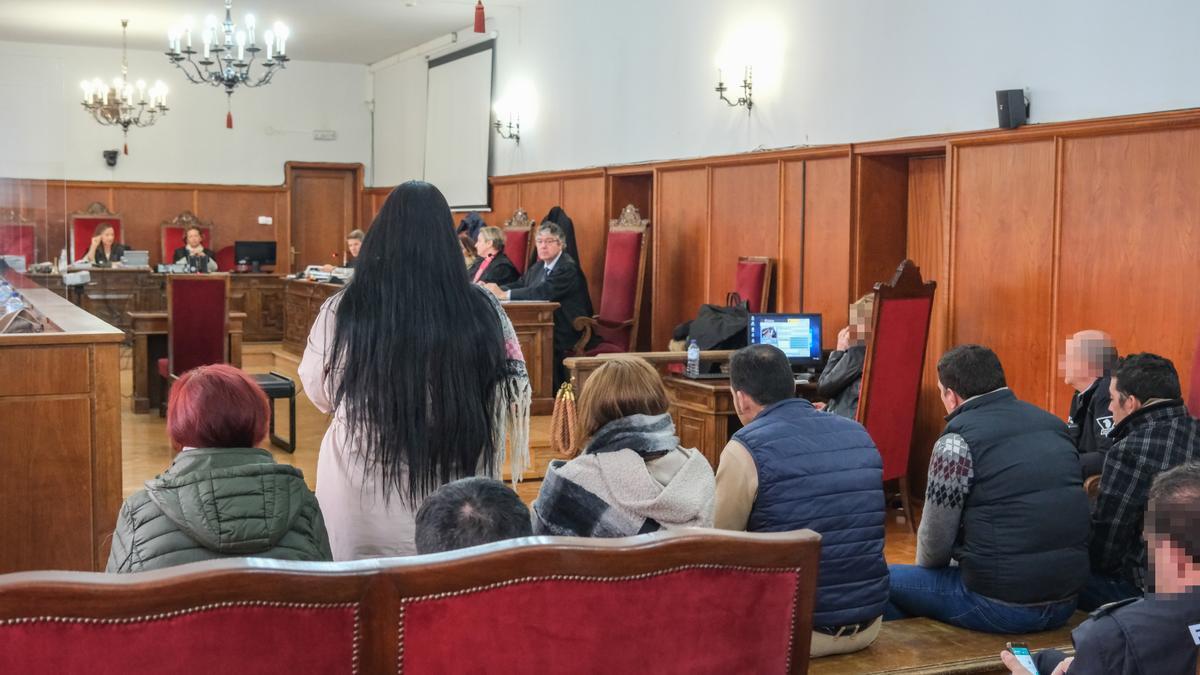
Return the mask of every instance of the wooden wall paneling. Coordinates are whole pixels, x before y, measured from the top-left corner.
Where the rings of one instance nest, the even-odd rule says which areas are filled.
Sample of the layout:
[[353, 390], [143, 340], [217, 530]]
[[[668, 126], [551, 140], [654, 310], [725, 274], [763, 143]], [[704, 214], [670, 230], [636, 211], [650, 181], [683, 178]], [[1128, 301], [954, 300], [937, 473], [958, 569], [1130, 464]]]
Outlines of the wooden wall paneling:
[[652, 289], [653, 296], [652, 350], [665, 349], [675, 326], [694, 317], [705, 300], [710, 241], [707, 235], [708, 168], [700, 167], [680, 170], [666, 170], [657, 172], [655, 187], [655, 212], [652, 218], [654, 266]]
[[802, 311], [823, 314], [823, 349], [832, 349], [836, 344], [837, 331], [848, 322], [848, 306], [850, 299], [851, 240], [850, 231], [851, 172], [850, 157], [806, 160], [804, 174], [802, 267]]
[[[1200, 193], [1194, 188], [1200, 181], [1200, 128], [1063, 139], [1061, 186], [1061, 262], [1058, 287], [1057, 332], [1052, 346], [1057, 357], [1067, 336], [1087, 328], [1108, 331], [1121, 354], [1149, 351], [1173, 360], [1187, 394], [1198, 383], [1189, 382], [1196, 339], [1200, 329], [1200, 293], [1196, 292], [1200, 257]], [[1069, 406], [1071, 389], [1054, 373], [1053, 411], [1065, 417]]]
[[[92, 533], [106, 533], [114, 528], [122, 500], [122, 441], [120, 424], [107, 422], [121, 419], [119, 407], [122, 401], [120, 382], [120, 345], [109, 343], [91, 345], [93, 389], [90, 402], [92, 419], [92, 450], [91, 455]], [[93, 548], [93, 570], [105, 570], [111, 544], [111, 536], [95, 536]]]
[[852, 299], [870, 291], [876, 283], [890, 279], [896, 268], [904, 259], [905, 251], [908, 180], [908, 158], [904, 156], [855, 156], [854, 211], [853, 247], [854, 253]]
[[513, 183], [493, 184], [492, 189], [492, 211], [487, 214], [483, 214], [487, 223], [492, 226], [503, 227], [505, 221], [509, 219], [520, 205], [520, 185]]
[[945, 157], [909, 158], [907, 213], [907, 256], [919, 266], [924, 279], [937, 282], [926, 350], [925, 363], [909, 463], [910, 491], [917, 496], [924, 495], [931, 451], [944, 426], [944, 408], [939, 395], [936, 365], [938, 359], [945, 349], [946, 331], [947, 284], [943, 274], [944, 262], [943, 252], [945, 212], [944, 197], [946, 186]]
[[260, 225], [257, 220], [261, 216], [277, 218], [275, 199], [276, 190], [250, 190], [239, 187], [231, 187], [227, 189], [205, 189], [196, 191], [196, 215], [203, 221], [211, 221], [214, 226], [211, 247], [215, 252], [226, 246], [233, 246], [236, 241], [275, 241], [275, 225]]
[[710, 202], [710, 277], [706, 302], [723, 304], [728, 293], [735, 290], [738, 256], [756, 256], [777, 257], [779, 250], [779, 200], [780, 170], [778, 162], [714, 167], [712, 171]]
[[289, 274], [293, 272], [290, 255], [291, 237], [290, 217], [291, 213], [290, 200], [290, 189], [274, 193], [274, 230], [276, 241], [276, 261], [275, 272], [282, 274]]
[[1048, 407], [1053, 347], [1051, 337], [1051, 286], [1055, 184], [1055, 141], [1051, 139], [1028, 142], [952, 147], [951, 258], [951, 293], [949, 299], [949, 344], [978, 343], [991, 347], [1003, 362], [1008, 383], [1018, 397], [1042, 407]]
[[603, 269], [607, 236], [606, 201], [606, 181], [603, 175], [563, 180], [561, 188], [561, 206], [574, 223], [581, 267], [588, 281], [590, 295], [595, 308], [599, 309], [603, 282]]
[[[557, 179], [520, 183], [520, 196], [518, 205], [526, 210], [530, 218], [535, 224], [540, 223], [553, 206], [561, 205], [562, 197], [561, 187], [563, 181]], [[511, 217], [511, 213], [507, 217]]]
[[182, 187], [160, 188], [139, 188], [123, 187], [113, 190], [113, 211], [123, 216], [124, 243], [135, 249], [148, 250], [151, 267], [162, 263], [160, 246], [161, 224], [185, 210], [193, 210], [195, 206], [195, 188]]
[[607, 217], [613, 219], [617, 218], [626, 205], [633, 204], [644, 218], [648, 218], [651, 211], [652, 189], [653, 178], [650, 172], [643, 174], [621, 175], [609, 176], [609, 201]]
[[805, 162], [801, 160], [781, 162], [781, 216], [777, 272], [777, 312], [801, 312], [804, 251], [804, 228]]

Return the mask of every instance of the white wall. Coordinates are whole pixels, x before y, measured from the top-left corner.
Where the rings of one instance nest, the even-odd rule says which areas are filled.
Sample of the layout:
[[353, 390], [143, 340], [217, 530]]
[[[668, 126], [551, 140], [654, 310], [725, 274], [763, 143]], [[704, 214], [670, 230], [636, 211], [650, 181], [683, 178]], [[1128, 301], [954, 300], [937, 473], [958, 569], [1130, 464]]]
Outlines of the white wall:
[[[529, 0], [520, 10], [488, 5], [488, 29], [498, 31], [495, 98], [521, 98], [521, 143], [494, 141], [493, 175], [728, 153], [805, 144], [818, 145], [997, 127], [994, 90], [1028, 87], [1032, 100], [1031, 122], [1060, 121], [1200, 106], [1200, 42], [1194, 38], [1200, 22], [1200, 4], [1194, 0], [1162, 0], [1132, 4], [1125, 0], [1012, 0], [1001, 5], [974, 0]], [[400, 125], [384, 134], [376, 118], [377, 185], [420, 176], [411, 140], [423, 132], [423, 88], [407, 81], [403, 95], [378, 78], [375, 98], [402, 96], [411, 114], [395, 114], [385, 122]], [[752, 115], [719, 102], [714, 92], [717, 58], [732, 44], [755, 53], [755, 108]]]
[[[98, 77], [107, 82], [120, 74], [120, 50], [6, 42], [0, 42], [0, 98], [6, 102], [0, 111], [0, 176], [21, 178], [276, 185], [283, 182], [285, 161], [369, 162], [370, 150], [370, 119], [366, 101], [367, 66], [295, 61], [261, 89], [240, 89], [232, 96], [234, 129], [225, 129], [226, 99], [223, 89], [190, 83], [160, 52], [129, 51], [130, 79], [162, 80], [169, 88], [168, 113], [152, 127], [129, 130], [129, 156], [122, 155], [115, 170], [105, 166], [102, 150], [122, 148], [120, 127], [101, 127], [82, 109], [80, 81]], [[313, 141], [313, 129], [331, 129], [337, 132], [336, 141]]]

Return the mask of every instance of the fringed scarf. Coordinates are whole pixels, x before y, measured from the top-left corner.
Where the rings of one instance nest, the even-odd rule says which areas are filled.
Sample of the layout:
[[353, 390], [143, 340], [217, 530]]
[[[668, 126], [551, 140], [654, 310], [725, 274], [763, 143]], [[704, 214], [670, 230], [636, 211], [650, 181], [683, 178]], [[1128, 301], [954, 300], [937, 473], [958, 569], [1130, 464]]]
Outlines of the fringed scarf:
[[507, 448], [511, 446], [511, 472], [513, 483], [519, 482], [530, 465], [529, 433], [532, 397], [532, 392], [522, 351], [514, 329], [505, 311], [493, 294], [482, 287], [475, 287], [480, 289], [490, 301], [501, 325], [507, 358], [503, 375], [496, 389], [493, 410], [493, 429], [497, 471], [501, 471], [506, 459]]

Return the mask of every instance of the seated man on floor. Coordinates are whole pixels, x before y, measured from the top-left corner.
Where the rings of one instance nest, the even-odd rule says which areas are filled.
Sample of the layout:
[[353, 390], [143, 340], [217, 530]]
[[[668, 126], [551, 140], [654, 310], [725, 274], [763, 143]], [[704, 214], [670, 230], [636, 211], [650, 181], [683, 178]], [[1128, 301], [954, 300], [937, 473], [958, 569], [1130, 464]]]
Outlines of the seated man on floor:
[[532, 522], [529, 510], [513, 490], [498, 480], [480, 477], [470, 477], [451, 482], [437, 489], [424, 500], [415, 517], [415, 546], [418, 554], [437, 553], [532, 535]]
[[570, 355], [582, 333], [572, 326], [575, 319], [589, 314], [590, 301], [587, 286], [578, 264], [564, 249], [564, 233], [558, 225], [550, 221], [544, 221], [538, 229], [535, 240], [538, 262], [530, 267], [516, 282], [501, 287], [491, 282], [483, 285], [502, 301], [515, 300], [558, 302], [560, 306], [554, 313], [553, 349], [554, 353], [554, 385], [556, 389], [566, 379], [562, 361]]
[[883, 556], [885, 511], [881, 456], [863, 426], [854, 420], [817, 410], [807, 400], [795, 397], [795, 384], [787, 356], [773, 345], [755, 345], [736, 351], [729, 363], [735, 410], [745, 426], [734, 435], [722, 452], [716, 476], [715, 528], [765, 533], [810, 528], [822, 535], [821, 556], [810, 654], [814, 657], [854, 652], [868, 647], [879, 633], [888, 592], [888, 570]]
[[924, 616], [972, 630], [997, 633], [1025, 633], [1060, 628], [1076, 609], [1076, 595], [1087, 579], [1088, 498], [1083, 490], [1077, 454], [1063, 421], [1028, 403], [1018, 400], [1007, 386], [1002, 365], [994, 352], [980, 345], [961, 345], [944, 354], [937, 364], [940, 394], [948, 414], [946, 428], [934, 447], [929, 469], [926, 500], [918, 533], [916, 565], [891, 565], [891, 597], [885, 620]]
[[1078, 449], [1084, 479], [1100, 474], [1105, 454], [1111, 445], [1110, 434], [1114, 425], [1113, 416], [1109, 408], [1109, 386], [1111, 373], [1116, 364], [1117, 354], [1111, 339], [1107, 334], [1097, 330], [1087, 330], [1076, 333], [1067, 340], [1060, 368], [1065, 382], [1074, 389], [1067, 425]]
[[1114, 444], [1105, 457], [1098, 498], [1092, 520], [1090, 554], [1092, 575], [1080, 596], [1080, 608], [1089, 611], [1107, 603], [1140, 596], [1145, 588], [1146, 550], [1142, 534], [1142, 522], [1150, 483], [1158, 473], [1191, 461], [1200, 461], [1200, 422], [1189, 414], [1182, 400], [1179, 378], [1171, 360], [1153, 354], [1141, 353], [1128, 356], [1120, 362], [1110, 384], [1111, 410], [1116, 424], [1110, 436]]
[[[1156, 589], [1144, 597], [1111, 604], [1095, 612], [1071, 633], [1076, 657], [1066, 658], [1057, 650], [1044, 650], [1036, 655], [1037, 670], [1044, 675], [1099, 675], [1113, 673], [1196, 673], [1200, 623], [1200, 464], [1188, 464], [1159, 474], [1151, 486], [1145, 523], [1149, 559]], [[1030, 675], [1010, 653], [1002, 652], [1001, 659], [1015, 675]]]

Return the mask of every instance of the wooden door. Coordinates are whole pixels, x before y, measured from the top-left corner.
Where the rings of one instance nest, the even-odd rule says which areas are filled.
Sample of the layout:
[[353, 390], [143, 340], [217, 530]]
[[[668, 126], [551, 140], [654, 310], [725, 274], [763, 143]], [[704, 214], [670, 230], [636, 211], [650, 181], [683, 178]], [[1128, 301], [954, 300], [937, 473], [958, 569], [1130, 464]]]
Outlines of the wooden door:
[[359, 165], [328, 167], [290, 167], [291, 201], [290, 210], [291, 270], [303, 270], [307, 265], [328, 263], [341, 266], [345, 258], [346, 235], [357, 226], [356, 182]]

